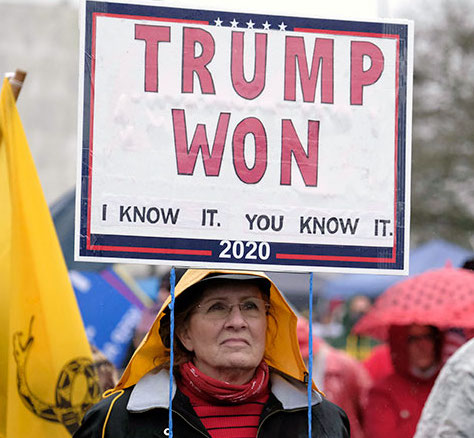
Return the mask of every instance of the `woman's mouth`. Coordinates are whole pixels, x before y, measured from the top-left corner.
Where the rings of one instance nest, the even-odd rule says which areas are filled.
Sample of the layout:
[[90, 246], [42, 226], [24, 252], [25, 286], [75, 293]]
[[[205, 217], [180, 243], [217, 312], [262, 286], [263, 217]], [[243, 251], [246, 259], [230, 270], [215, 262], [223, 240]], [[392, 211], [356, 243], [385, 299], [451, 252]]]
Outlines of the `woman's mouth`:
[[246, 339], [242, 338], [230, 338], [225, 340], [220, 344], [227, 345], [249, 345], [249, 343]]

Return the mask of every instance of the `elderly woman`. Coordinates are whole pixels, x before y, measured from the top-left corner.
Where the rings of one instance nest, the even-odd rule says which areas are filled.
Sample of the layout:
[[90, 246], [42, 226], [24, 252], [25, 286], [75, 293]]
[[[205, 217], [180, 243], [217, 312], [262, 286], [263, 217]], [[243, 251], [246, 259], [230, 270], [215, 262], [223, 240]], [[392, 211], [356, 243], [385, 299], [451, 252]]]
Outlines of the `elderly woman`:
[[[308, 374], [300, 354], [296, 333], [296, 317], [274, 284], [262, 273], [242, 271], [213, 271], [189, 269], [176, 287], [174, 349], [176, 356], [173, 369], [175, 380], [172, 403], [174, 435], [180, 438], [206, 437], [219, 438], [249, 438], [308, 437], [308, 400], [306, 383]], [[169, 363], [170, 330], [168, 300], [163, 306], [148, 334], [133, 356], [116, 388], [87, 413], [80, 428], [74, 436], [78, 438], [168, 437]], [[320, 438], [349, 437], [349, 424], [345, 413], [313, 388], [312, 405], [312, 436]]]

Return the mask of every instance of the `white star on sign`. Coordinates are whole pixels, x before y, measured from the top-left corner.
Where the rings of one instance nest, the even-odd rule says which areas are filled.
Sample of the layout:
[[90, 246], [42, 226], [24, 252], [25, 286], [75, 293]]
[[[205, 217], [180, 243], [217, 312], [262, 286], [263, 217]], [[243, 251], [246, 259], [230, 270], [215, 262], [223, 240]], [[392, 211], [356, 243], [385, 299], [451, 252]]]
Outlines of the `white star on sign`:
[[239, 23], [239, 22], [236, 21], [235, 18], [230, 22], [232, 28], [237, 28]]
[[215, 25], [215, 26], [220, 27], [221, 27], [222, 23], [222, 19], [221, 21], [219, 16], [215, 21], [214, 19]]
[[249, 22], [246, 22], [248, 29], [253, 29], [255, 24], [250, 18]]
[[285, 23], [283, 21], [279, 26], [280, 31], [285, 31], [287, 26], [288, 25], [283, 24]]
[[270, 30], [271, 25], [272, 24], [268, 23], [268, 19], [264, 24], [263, 22], [263, 29], [266, 30]]

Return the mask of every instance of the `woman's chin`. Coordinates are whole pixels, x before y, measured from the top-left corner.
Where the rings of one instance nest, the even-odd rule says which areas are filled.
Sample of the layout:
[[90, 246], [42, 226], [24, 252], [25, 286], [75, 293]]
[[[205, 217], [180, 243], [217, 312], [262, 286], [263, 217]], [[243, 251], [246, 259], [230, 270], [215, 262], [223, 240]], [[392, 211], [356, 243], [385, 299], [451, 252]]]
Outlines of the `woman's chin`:
[[261, 360], [257, 361], [254, 357], [249, 357], [248, 355], [240, 353], [235, 353], [230, 355], [225, 362], [225, 367], [230, 368], [246, 370], [255, 369], [259, 364]]

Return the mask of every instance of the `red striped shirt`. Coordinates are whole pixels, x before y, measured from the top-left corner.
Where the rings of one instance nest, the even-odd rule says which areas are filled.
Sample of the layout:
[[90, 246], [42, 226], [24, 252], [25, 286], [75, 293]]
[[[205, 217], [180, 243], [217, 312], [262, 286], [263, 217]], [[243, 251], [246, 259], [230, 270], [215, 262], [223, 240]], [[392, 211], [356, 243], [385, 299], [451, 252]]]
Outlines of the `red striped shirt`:
[[197, 415], [212, 438], [256, 438], [260, 416], [264, 406], [269, 396], [269, 392], [266, 391], [252, 401], [237, 404], [233, 403], [212, 402], [203, 399], [193, 392], [180, 382], [179, 388], [190, 400], [191, 404]]

